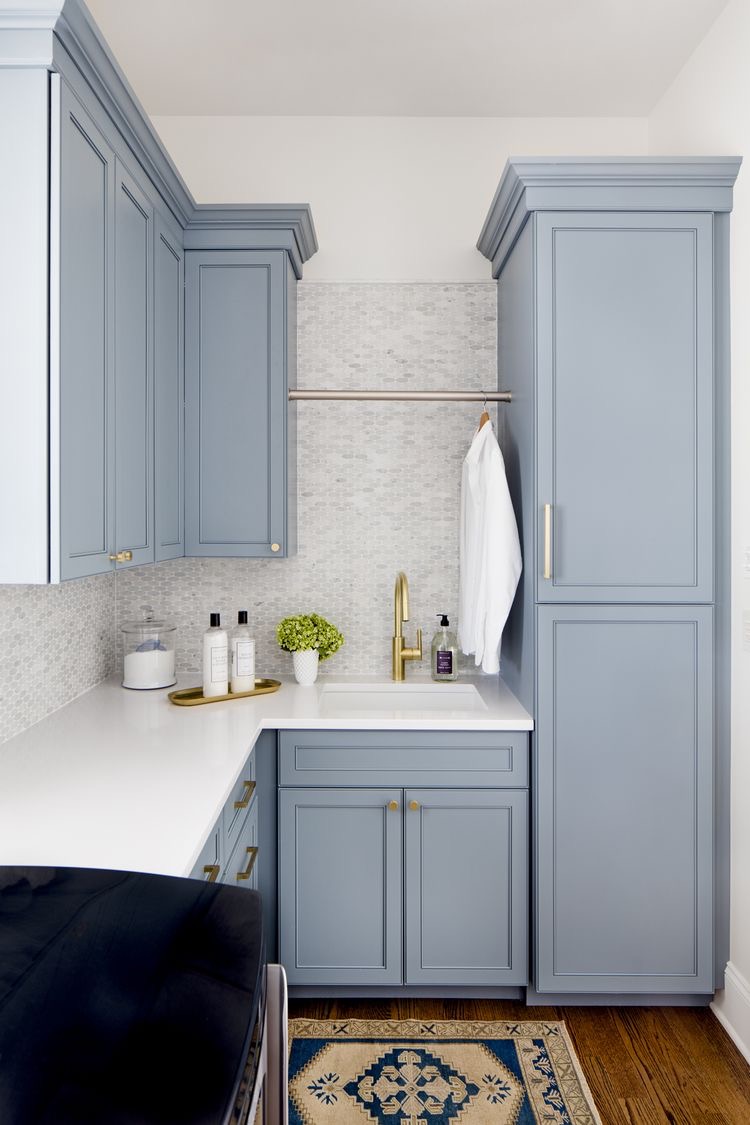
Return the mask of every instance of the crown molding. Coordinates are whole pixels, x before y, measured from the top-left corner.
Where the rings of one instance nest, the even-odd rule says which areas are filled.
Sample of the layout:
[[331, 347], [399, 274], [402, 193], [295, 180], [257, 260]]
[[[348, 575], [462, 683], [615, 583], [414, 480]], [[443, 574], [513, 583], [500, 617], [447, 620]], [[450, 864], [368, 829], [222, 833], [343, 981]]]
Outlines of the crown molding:
[[732, 189], [741, 164], [741, 157], [610, 157], [512, 158], [507, 162], [476, 246], [493, 264], [493, 276], [496, 276], [529, 215], [538, 210], [704, 211], [725, 212], [732, 209]]

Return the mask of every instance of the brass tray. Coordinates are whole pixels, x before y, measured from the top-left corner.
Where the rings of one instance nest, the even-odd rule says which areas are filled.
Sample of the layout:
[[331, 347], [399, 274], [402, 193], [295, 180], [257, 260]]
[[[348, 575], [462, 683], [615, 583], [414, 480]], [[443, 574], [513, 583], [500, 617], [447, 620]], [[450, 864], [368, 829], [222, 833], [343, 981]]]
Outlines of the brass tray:
[[191, 687], [170, 692], [167, 698], [174, 704], [180, 706], [193, 706], [238, 699], [272, 693], [278, 691], [281, 685], [280, 681], [267, 678], [256, 678], [254, 690], [237, 693], [229, 693], [208, 698], [203, 697], [202, 686]]

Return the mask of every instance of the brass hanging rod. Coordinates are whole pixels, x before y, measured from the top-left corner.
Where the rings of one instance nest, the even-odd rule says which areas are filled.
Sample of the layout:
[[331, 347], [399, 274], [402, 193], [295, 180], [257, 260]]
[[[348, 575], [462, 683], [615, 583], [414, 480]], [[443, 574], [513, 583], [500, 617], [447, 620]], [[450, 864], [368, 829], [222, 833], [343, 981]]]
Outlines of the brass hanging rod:
[[334, 390], [290, 389], [288, 395], [290, 401], [328, 400], [367, 401], [407, 401], [412, 402], [435, 401], [466, 402], [488, 402], [509, 403], [513, 400], [510, 391], [471, 392], [467, 391], [402, 391]]

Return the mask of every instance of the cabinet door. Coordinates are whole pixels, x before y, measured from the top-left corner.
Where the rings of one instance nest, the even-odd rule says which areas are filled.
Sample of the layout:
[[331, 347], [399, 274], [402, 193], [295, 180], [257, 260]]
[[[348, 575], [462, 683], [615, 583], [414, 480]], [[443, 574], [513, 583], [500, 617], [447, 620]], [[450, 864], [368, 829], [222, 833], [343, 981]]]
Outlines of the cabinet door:
[[[712, 555], [713, 549], [713, 267], [712, 216], [707, 214], [540, 213], [536, 218], [538, 369], [538, 601], [597, 602], [711, 602], [713, 595]], [[551, 577], [544, 578], [545, 538], [550, 540]], [[551, 505], [546, 537], [544, 507]]]
[[[59, 292], [59, 308], [51, 307], [51, 482], [51, 543], [60, 542], [60, 558], [51, 558], [52, 581], [109, 571], [112, 567], [109, 556], [115, 536], [114, 477], [114, 310], [113, 299], [115, 160], [112, 150], [66, 85], [61, 83], [60, 136], [59, 231], [55, 231], [54, 211], [51, 245], [59, 244], [59, 260], [52, 259], [52, 293]], [[59, 380], [53, 377], [59, 366]]]
[[695, 993], [712, 992], [712, 769], [712, 611], [710, 607], [543, 607], [538, 608], [539, 659], [536, 776], [536, 988], [550, 992]]
[[157, 212], [155, 222], [154, 303], [154, 335], [155, 431], [154, 453], [155, 501], [155, 561], [181, 557], [184, 553], [184, 352], [183, 329], [184, 286], [184, 260], [181, 231]]
[[285, 252], [235, 251], [187, 251], [186, 258], [186, 554], [191, 555], [279, 557], [287, 553], [286, 525], [286, 437], [287, 391], [285, 356], [286, 266]]
[[405, 899], [406, 983], [411, 984], [434, 984], [486, 986], [527, 984], [527, 861], [528, 843], [527, 792], [523, 790], [409, 790], [405, 794]]
[[153, 208], [143, 191], [118, 158], [116, 163], [115, 244], [115, 528], [114, 551], [132, 551], [132, 559], [116, 566], [130, 566], [154, 561], [153, 458]]
[[402, 983], [402, 790], [353, 789], [331, 790], [284, 789], [279, 792], [279, 954], [291, 984], [379, 985]]

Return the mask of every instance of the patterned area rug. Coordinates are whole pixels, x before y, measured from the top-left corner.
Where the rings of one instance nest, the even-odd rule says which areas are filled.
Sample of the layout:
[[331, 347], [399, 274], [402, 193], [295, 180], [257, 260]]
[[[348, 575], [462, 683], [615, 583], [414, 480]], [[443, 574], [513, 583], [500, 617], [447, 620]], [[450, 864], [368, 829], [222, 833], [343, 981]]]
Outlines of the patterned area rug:
[[290, 1021], [289, 1108], [291, 1125], [450, 1125], [602, 1125], [563, 1023], [540, 1022], [424, 1021], [414, 1020], [390, 1021], [365, 1020], [327, 1021], [296, 1019]]

